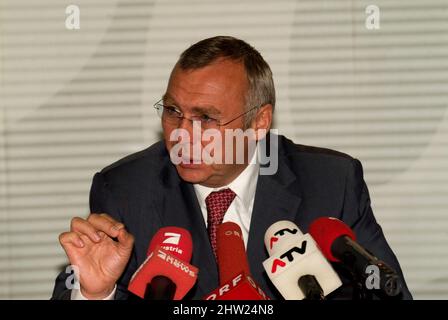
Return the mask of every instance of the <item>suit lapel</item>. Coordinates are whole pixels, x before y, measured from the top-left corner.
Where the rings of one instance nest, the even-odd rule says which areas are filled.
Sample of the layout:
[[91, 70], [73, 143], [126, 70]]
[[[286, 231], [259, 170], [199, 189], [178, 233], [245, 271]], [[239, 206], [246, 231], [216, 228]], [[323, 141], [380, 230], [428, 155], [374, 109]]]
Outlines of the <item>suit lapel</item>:
[[279, 156], [279, 164], [277, 173], [273, 175], [260, 175], [258, 179], [253, 211], [247, 248], [247, 254], [252, 274], [258, 283], [266, 290], [267, 284], [264, 269], [262, 263], [268, 256], [264, 244], [264, 235], [267, 229], [274, 223], [280, 220], [285, 220], [296, 221], [300, 204], [302, 200], [300, 182], [298, 178], [289, 168], [287, 161], [285, 157]]
[[199, 292], [195, 294], [200, 299], [218, 287], [218, 273], [217, 266], [209, 239], [205, 223], [193, 186], [187, 183], [181, 183], [181, 188], [188, 207], [189, 219], [191, 225], [189, 229], [192, 234], [194, 250], [193, 251], [192, 264], [199, 268], [198, 286]]

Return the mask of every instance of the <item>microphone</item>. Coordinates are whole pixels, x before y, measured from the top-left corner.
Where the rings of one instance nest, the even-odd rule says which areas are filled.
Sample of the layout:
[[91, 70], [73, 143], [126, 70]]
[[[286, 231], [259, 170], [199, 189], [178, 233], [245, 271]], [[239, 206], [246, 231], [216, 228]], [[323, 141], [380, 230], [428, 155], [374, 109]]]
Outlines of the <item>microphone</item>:
[[364, 284], [367, 284], [371, 275], [370, 271], [372, 267], [378, 270], [379, 274], [374, 277], [379, 280], [377, 287], [367, 288], [370, 289], [379, 289], [379, 292], [389, 297], [394, 297], [399, 295], [401, 290], [399, 278], [395, 270], [394, 270], [384, 262], [374, 256], [356, 242], [356, 237], [353, 231], [344, 223], [340, 220], [332, 217], [322, 217], [315, 220], [310, 226], [310, 233], [319, 245], [327, 259], [333, 262], [340, 262], [351, 271], [354, 276]]
[[220, 287], [215, 290], [203, 299], [206, 300], [270, 300], [250, 275], [249, 266], [245, 250], [242, 232], [240, 227], [236, 223], [230, 222], [225, 222], [218, 226], [217, 231], [217, 259], [219, 271]]
[[313, 300], [323, 300], [325, 296], [331, 293], [342, 285], [340, 278], [320, 251], [316, 243], [310, 234], [303, 234], [294, 222], [283, 220], [275, 223], [268, 228], [265, 234], [265, 245], [270, 257], [262, 263], [268, 276], [277, 289], [286, 300], [300, 300], [304, 299]]
[[133, 275], [128, 286], [129, 291], [143, 299], [148, 300], [181, 300], [195, 284], [197, 278], [198, 270], [196, 267], [189, 264], [192, 254], [192, 239], [190, 233], [185, 229], [177, 227], [165, 227], [158, 230], [152, 239], [149, 246], [146, 259]]

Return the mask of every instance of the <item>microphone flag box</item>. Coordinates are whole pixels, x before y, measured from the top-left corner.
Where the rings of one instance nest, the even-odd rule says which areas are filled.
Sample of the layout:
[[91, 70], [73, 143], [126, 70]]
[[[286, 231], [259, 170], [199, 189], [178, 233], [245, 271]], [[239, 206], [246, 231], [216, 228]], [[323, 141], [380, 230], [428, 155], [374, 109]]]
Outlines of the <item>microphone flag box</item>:
[[270, 300], [260, 287], [256, 284], [252, 277], [244, 272], [242, 272], [226, 282], [203, 299], [206, 300]]
[[198, 268], [177, 258], [165, 250], [160, 246], [156, 246], [139, 268], [136, 271], [129, 282], [128, 290], [143, 299], [145, 294], [147, 284], [156, 276], [165, 276], [173, 281], [176, 285], [176, 292], [174, 296], [174, 300], [181, 300], [195, 284], [198, 272]]
[[[298, 281], [301, 276], [308, 275], [314, 275], [322, 288], [325, 296], [337, 289], [342, 283], [340, 278], [320, 251], [315, 241], [308, 233], [300, 237], [300, 241], [296, 244], [289, 244], [289, 246], [272, 254], [268, 259], [263, 262], [264, 269], [272, 282], [286, 300], [300, 300], [305, 298], [304, 294], [299, 287]], [[301, 242], [301, 245], [297, 244]]]

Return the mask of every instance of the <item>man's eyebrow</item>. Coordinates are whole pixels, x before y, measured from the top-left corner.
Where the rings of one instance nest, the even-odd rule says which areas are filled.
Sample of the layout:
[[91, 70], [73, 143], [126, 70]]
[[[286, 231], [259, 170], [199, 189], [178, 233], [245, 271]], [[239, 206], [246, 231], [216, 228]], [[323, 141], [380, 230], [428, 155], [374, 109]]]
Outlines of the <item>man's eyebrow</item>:
[[162, 97], [162, 102], [165, 102], [167, 100], [172, 100], [174, 103], [174, 99], [172, 98], [171, 97], [168, 93], [165, 93]]
[[197, 106], [192, 108], [192, 112], [202, 114], [220, 115], [221, 113], [222, 112], [213, 106], [205, 106], [201, 107]]
[[[221, 111], [215, 107], [211, 105], [209, 106], [195, 106], [190, 110], [194, 113], [202, 114], [221, 115]], [[182, 108], [176, 102], [174, 98], [173, 98], [167, 93], [165, 93], [162, 98], [162, 101], [167, 101], [172, 102], [172, 104], [179, 108]]]

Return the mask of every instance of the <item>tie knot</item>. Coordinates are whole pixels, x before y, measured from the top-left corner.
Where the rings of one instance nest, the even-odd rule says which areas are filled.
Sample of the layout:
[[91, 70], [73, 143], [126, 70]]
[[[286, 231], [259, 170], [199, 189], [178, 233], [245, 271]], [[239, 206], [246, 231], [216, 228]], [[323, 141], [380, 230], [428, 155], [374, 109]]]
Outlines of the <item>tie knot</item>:
[[227, 210], [231, 203], [234, 199], [236, 195], [230, 188], [229, 188], [218, 191], [212, 192], [207, 196], [205, 200], [207, 207], [218, 206], [227, 208], [224, 210]]
[[208, 230], [212, 248], [216, 257], [216, 234], [217, 226], [221, 224], [223, 220], [225, 214], [236, 195], [231, 189], [227, 188], [222, 190], [210, 193], [205, 199], [208, 216], [207, 214], [207, 218]]

